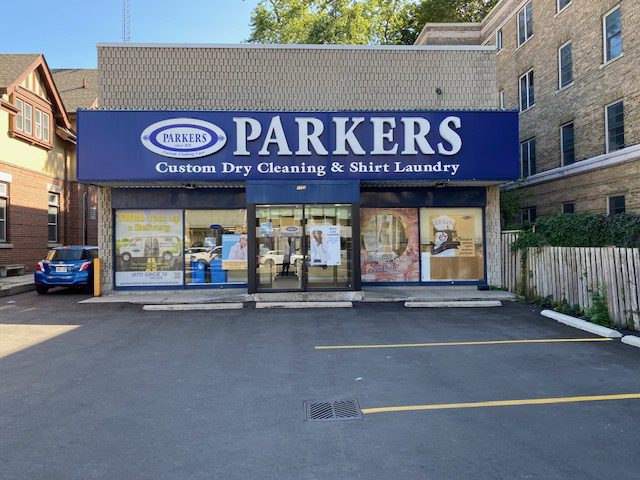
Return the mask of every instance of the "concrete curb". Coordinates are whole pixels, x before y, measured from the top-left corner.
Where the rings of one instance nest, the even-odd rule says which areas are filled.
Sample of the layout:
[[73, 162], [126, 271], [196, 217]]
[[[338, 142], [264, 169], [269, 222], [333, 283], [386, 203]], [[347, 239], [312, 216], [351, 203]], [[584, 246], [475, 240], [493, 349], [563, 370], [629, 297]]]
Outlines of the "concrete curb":
[[217, 310], [240, 309], [244, 308], [242, 303], [216, 303], [214, 304], [152, 304], [143, 306], [143, 311], [191, 311], [198, 310], [202, 311], [207, 310]]
[[352, 308], [352, 302], [319, 302], [309, 301], [307, 302], [256, 302], [255, 307], [257, 309], [295, 309], [318, 308]]
[[404, 303], [404, 306], [410, 308], [467, 308], [490, 307], [502, 307], [502, 301], [492, 300], [463, 300], [461, 301], [408, 301]]
[[621, 342], [631, 346], [638, 347], [640, 348], [640, 337], [638, 337], [634, 335], [626, 335], [621, 338]]
[[542, 310], [541, 315], [555, 320], [559, 322], [603, 337], [614, 338], [621, 338], [622, 334], [615, 330], [588, 322], [584, 320], [550, 310]]
[[35, 283], [28, 283], [30, 284], [16, 285], [6, 288], [0, 289], [0, 297], [10, 296], [31, 291], [35, 290]]

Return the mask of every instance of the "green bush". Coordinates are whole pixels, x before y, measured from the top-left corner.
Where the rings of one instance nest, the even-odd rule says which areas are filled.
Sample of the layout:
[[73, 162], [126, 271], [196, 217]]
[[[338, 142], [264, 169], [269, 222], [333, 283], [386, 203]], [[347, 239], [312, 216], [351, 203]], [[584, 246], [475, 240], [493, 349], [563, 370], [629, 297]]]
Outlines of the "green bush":
[[561, 214], [540, 218], [534, 226], [527, 226], [513, 245], [513, 251], [530, 247], [551, 246], [564, 247], [605, 247], [610, 246], [630, 248], [640, 248], [640, 215], [625, 213], [611, 216], [589, 213], [580, 213], [571, 215]]

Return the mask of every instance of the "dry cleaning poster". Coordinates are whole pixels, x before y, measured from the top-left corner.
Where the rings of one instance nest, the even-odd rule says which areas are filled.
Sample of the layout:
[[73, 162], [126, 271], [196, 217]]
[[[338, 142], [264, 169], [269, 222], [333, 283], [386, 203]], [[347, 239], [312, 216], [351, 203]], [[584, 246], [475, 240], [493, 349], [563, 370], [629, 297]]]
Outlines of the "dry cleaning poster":
[[340, 227], [336, 225], [316, 225], [310, 227], [310, 247], [311, 253], [310, 266], [336, 266], [341, 264], [340, 249]]
[[174, 286], [183, 285], [182, 210], [117, 210], [116, 215], [115, 235], [116, 263], [115, 282], [116, 286]]
[[361, 210], [362, 239], [361, 256], [362, 282], [406, 282], [419, 280], [419, 259], [418, 210], [411, 208], [373, 208]]

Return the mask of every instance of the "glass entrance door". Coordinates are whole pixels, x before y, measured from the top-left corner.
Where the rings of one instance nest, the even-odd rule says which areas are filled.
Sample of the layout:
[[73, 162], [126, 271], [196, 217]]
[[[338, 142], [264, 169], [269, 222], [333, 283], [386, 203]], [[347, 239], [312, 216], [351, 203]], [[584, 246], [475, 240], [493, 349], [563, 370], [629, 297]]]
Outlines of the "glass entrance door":
[[304, 251], [303, 244], [304, 224], [303, 209], [302, 205], [281, 205], [273, 206], [265, 205], [256, 207], [256, 241], [257, 261], [256, 270], [257, 288], [261, 290], [303, 290]]
[[353, 249], [351, 205], [331, 204], [327, 205], [256, 205], [256, 286], [259, 291], [280, 290], [296, 291], [331, 289], [353, 289]]

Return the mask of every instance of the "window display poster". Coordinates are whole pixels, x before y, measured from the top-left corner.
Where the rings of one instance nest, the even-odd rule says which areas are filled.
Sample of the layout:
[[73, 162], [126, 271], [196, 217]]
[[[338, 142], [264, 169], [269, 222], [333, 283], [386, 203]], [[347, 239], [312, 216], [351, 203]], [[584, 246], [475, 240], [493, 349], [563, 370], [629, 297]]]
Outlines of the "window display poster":
[[248, 242], [246, 234], [222, 234], [222, 268], [225, 270], [236, 270], [247, 269], [248, 251]]
[[363, 282], [419, 282], [419, 243], [418, 209], [412, 208], [362, 208], [361, 213], [361, 265]]
[[310, 266], [337, 266], [341, 264], [340, 247], [340, 225], [313, 225], [309, 226]]
[[176, 286], [183, 285], [183, 250], [182, 239], [183, 233], [182, 210], [117, 210], [115, 222], [115, 250], [116, 256], [115, 285], [119, 287], [132, 286]]
[[482, 209], [463, 208], [439, 209], [426, 209], [421, 209], [422, 281], [479, 280], [484, 277], [483, 256], [482, 223]]

